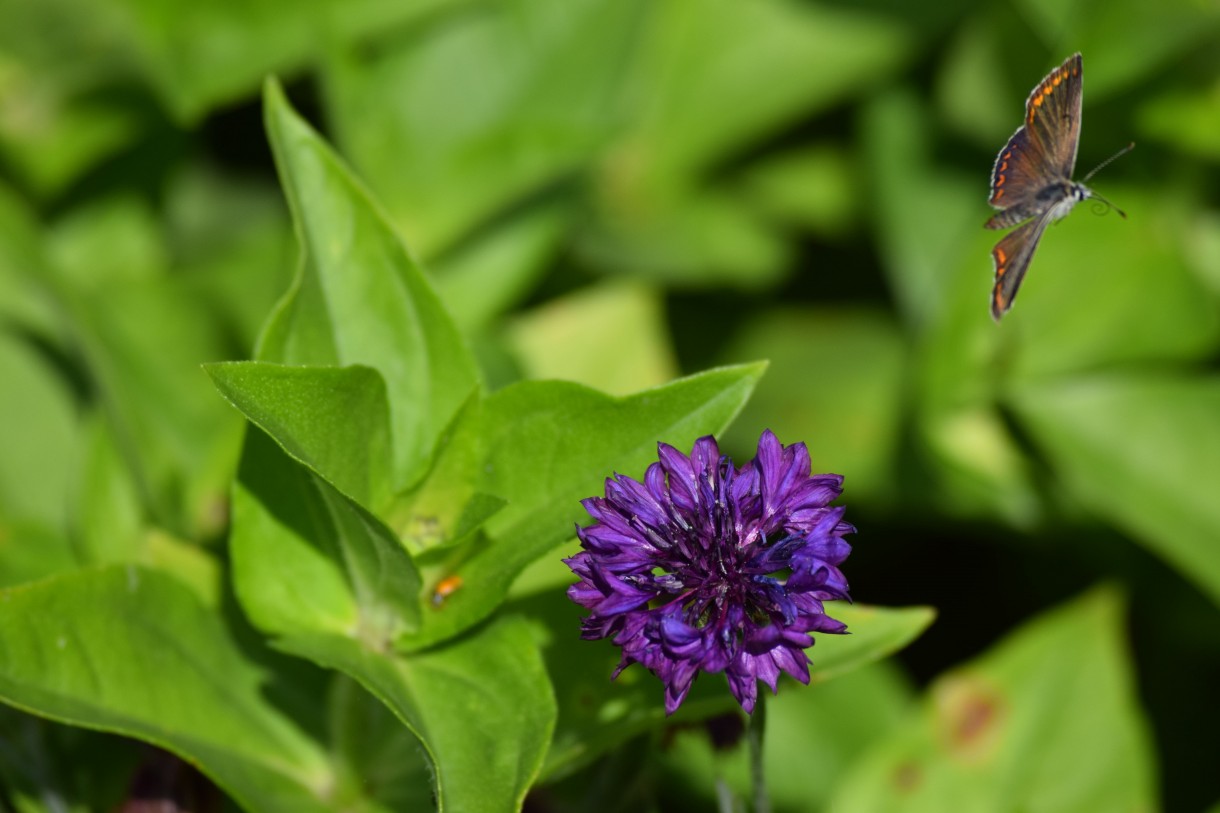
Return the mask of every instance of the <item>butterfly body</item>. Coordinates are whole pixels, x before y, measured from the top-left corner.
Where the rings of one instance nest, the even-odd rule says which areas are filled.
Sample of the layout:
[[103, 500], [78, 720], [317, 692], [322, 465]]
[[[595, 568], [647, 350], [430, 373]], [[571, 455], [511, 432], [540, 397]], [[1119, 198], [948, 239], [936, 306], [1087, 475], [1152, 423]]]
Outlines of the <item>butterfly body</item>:
[[997, 229], [1017, 226], [991, 250], [996, 273], [991, 304], [992, 315], [997, 321], [1010, 308], [1047, 224], [1065, 217], [1076, 204], [1095, 195], [1084, 184], [1072, 181], [1079, 139], [1082, 96], [1082, 59], [1078, 52], [1045, 77], [1028, 97], [1024, 121], [997, 156], [992, 173], [990, 204], [1000, 211], [986, 223], [986, 228]]
[[1076, 204], [1092, 196], [1091, 191], [1082, 184], [1067, 181], [1045, 186], [1037, 195], [1037, 200], [1047, 206], [1042, 214], [1051, 221], [1060, 220], [1067, 216]]

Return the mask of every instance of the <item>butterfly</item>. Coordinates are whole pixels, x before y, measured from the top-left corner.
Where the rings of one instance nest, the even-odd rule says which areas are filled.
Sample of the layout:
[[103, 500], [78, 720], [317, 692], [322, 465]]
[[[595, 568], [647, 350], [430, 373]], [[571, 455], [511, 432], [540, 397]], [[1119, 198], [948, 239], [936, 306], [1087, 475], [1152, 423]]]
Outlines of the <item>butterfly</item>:
[[990, 205], [999, 210], [985, 225], [988, 229], [1000, 229], [1021, 224], [998, 242], [992, 250], [995, 273], [990, 312], [997, 322], [1011, 307], [1046, 225], [1065, 217], [1078, 202], [1095, 197], [1126, 218], [1126, 214], [1084, 185], [1096, 172], [1135, 146], [1130, 144], [1097, 167], [1080, 182], [1072, 181], [1080, 133], [1082, 96], [1082, 56], [1077, 52], [1049, 74], [1034, 89], [1026, 101], [1024, 121], [997, 156], [992, 172]]

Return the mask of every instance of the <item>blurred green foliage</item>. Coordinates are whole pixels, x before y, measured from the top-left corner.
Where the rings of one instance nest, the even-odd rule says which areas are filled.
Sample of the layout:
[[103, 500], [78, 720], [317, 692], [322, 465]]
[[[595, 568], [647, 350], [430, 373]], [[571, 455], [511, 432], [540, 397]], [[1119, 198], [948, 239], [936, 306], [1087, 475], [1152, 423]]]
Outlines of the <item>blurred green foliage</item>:
[[[111, 810], [151, 758], [118, 732], [186, 756], [246, 810], [418, 810], [439, 796], [456, 808], [512, 809], [532, 786], [537, 809], [709, 807], [715, 774], [744, 789], [742, 753], [716, 753], [695, 721], [728, 708], [705, 679], [675, 728], [666, 729], [651, 679], [630, 669], [611, 687], [611, 648], [576, 641], [577, 612], [560, 599], [577, 507], [615, 467], [638, 478], [654, 445], [726, 425], [725, 449], [746, 460], [762, 428], [810, 446], [816, 469], [846, 474], [847, 517], [861, 529], [847, 571], [862, 602], [938, 606], [933, 630], [905, 653], [804, 691], [786, 684], [772, 707], [768, 773], [777, 810], [1197, 811], [1220, 802], [1213, 732], [1220, 716], [1220, 208], [1220, 6], [1199, 0], [997, 0], [989, 3], [807, 0], [477, 0], [170, 3], [166, 0], [0, 0], [0, 588], [0, 714], [0, 810]], [[1084, 53], [1083, 171], [1133, 139], [1140, 146], [1091, 182], [1130, 215], [1126, 222], [1084, 205], [1045, 236], [1015, 309], [997, 326], [988, 315], [987, 173], [1036, 81], [1074, 50]], [[812, 651], [817, 681], [903, 646], [931, 617], [910, 608], [861, 617], [859, 659], [822, 640]], [[467, 581], [441, 613], [416, 605], [459, 558]], [[427, 509], [456, 537], [441, 545], [409, 520]], [[473, 734], [519, 743], [512, 759], [473, 747]], [[354, 644], [376, 638], [400, 647], [374, 656]], [[306, 493], [318, 512], [288, 521]], [[337, 527], [337, 550], [317, 541]]]

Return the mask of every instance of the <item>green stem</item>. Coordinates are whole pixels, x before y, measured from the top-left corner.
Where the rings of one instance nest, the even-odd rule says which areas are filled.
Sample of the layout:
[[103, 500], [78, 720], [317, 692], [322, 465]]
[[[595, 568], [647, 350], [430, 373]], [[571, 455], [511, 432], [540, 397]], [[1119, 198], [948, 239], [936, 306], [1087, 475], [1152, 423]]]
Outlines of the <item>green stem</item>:
[[753, 712], [748, 722], [746, 734], [749, 751], [751, 777], [754, 794], [753, 813], [770, 813], [770, 804], [765, 781], [763, 757], [763, 747], [766, 717], [766, 694], [760, 691]]

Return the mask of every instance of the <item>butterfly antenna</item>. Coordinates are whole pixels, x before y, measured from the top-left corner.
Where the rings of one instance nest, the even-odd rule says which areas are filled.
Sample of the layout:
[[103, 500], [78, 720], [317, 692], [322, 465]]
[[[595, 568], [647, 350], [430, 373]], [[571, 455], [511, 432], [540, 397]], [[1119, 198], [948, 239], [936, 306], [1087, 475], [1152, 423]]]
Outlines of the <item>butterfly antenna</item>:
[[1126, 146], [1105, 160], [1091, 171], [1082, 179], [1081, 183], [1087, 183], [1095, 174], [1118, 158], [1134, 149], [1135, 145], [1133, 141]]
[[[1118, 213], [1123, 219], [1127, 219], [1127, 215], [1124, 211], [1102, 196], [1091, 190], [1089, 190], [1089, 196], [1104, 204], [1109, 209], [1111, 209]], [[1105, 209], [1099, 211], [1095, 211], [1096, 214], [1104, 214]]]

